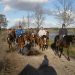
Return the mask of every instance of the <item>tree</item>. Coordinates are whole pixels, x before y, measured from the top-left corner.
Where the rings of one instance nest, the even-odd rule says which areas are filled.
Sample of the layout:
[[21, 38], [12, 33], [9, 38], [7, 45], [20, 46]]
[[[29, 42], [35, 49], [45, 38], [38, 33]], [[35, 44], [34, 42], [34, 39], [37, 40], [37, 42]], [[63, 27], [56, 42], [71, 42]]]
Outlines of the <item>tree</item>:
[[0, 30], [3, 26], [5, 28], [7, 25], [7, 21], [5, 15], [0, 14]]
[[39, 5], [35, 8], [34, 12], [34, 16], [35, 24], [36, 24], [38, 29], [42, 26], [45, 18], [43, 12], [43, 8]]
[[65, 26], [71, 25], [71, 24], [75, 23], [75, 16], [73, 14], [74, 10], [73, 5], [73, 1], [75, 0], [57, 0], [59, 4], [58, 5], [56, 4], [55, 6], [57, 10], [58, 14], [57, 12], [56, 16], [59, 20], [60, 21], [65, 24]]

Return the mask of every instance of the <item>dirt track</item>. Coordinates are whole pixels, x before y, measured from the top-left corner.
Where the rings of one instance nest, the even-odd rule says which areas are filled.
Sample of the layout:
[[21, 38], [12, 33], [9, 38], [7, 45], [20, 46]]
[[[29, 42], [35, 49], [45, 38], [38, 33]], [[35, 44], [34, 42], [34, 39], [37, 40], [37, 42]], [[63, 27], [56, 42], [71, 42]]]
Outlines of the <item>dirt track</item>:
[[[13, 48], [12, 51], [13, 52], [7, 52], [8, 50], [8, 46], [6, 40], [6, 32], [4, 32], [1, 34], [0, 43], [0, 75], [75, 75], [75, 60], [73, 59], [70, 60], [72, 61], [67, 61], [65, 57], [63, 56], [60, 58], [57, 57], [59, 56], [54, 55], [54, 53], [51, 49], [50, 47], [49, 49], [42, 52], [42, 51], [38, 49], [38, 47], [35, 48], [37, 49], [43, 54], [36, 56], [25, 56], [24, 54], [24, 56], [20, 54], [16, 51], [15, 52]], [[44, 68], [40, 68], [40, 66], [42, 63], [44, 59], [44, 55], [48, 55], [47, 56], [49, 62], [49, 66]]]

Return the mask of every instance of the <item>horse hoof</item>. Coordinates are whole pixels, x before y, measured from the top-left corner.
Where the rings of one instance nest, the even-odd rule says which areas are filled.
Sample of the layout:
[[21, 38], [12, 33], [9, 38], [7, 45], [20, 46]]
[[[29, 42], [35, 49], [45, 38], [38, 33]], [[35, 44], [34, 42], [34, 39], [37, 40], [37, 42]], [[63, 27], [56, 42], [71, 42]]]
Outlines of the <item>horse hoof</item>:
[[24, 55], [24, 53], [21, 54]]
[[67, 60], [70, 61], [70, 58], [68, 56]]
[[18, 53], [22, 53], [21, 49]]
[[41, 50], [44, 51], [44, 49]]
[[61, 55], [59, 55], [59, 58], [61, 58]]

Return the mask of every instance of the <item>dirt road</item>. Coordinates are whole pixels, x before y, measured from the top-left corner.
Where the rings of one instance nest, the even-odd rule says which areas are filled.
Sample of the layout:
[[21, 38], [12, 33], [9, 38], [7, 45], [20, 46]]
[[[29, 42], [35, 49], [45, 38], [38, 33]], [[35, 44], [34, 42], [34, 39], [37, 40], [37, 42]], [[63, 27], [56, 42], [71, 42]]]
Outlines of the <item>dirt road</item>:
[[[65, 57], [63, 56], [60, 58], [54, 54], [54, 52], [50, 49], [52, 48], [47, 48], [49, 49], [42, 52], [41, 50], [38, 49], [40, 48], [36, 47], [35, 48], [42, 54], [35, 56], [27, 56], [19, 54], [18, 52], [13, 49], [12, 48], [12, 52], [8, 52], [8, 46], [6, 40], [6, 32], [3, 32], [0, 36], [1, 36], [0, 41], [0, 75], [75, 75], [75, 60], [73, 59], [70, 60], [72, 61], [67, 61]], [[44, 55], [46, 55], [48, 60], [46, 61], [49, 61], [48, 64], [49, 65], [42, 68], [40, 68], [40, 65], [44, 62], [45, 58], [44, 60]]]

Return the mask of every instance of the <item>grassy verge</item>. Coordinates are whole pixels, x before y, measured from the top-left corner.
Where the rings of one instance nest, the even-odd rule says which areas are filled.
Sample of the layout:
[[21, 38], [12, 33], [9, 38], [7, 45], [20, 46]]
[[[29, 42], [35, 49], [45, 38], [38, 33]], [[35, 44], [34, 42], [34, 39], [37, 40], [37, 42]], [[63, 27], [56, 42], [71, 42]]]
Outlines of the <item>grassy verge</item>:
[[75, 58], [75, 46], [71, 46], [70, 49], [70, 56], [74, 58]]
[[50, 47], [53, 42], [52, 40], [49, 40], [49, 45]]
[[[69, 55], [71, 56], [69, 57], [75, 58], [75, 48], [72, 44], [72, 46], [70, 46], [69, 51], [70, 51]], [[67, 55], [67, 48], [64, 48], [64, 54]]]

